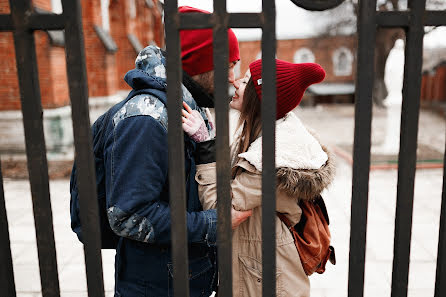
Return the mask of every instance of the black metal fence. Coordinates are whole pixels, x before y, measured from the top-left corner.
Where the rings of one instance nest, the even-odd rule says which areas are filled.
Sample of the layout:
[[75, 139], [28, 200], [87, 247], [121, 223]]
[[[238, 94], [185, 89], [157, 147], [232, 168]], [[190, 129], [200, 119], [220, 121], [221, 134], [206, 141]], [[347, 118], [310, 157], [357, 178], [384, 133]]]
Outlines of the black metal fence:
[[[78, 178], [81, 214], [85, 243], [84, 248], [89, 297], [104, 297], [104, 288], [96, 200], [87, 198], [96, 195], [95, 176], [89, 120], [88, 96], [80, 0], [62, 0], [63, 14], [36, 14], [29, 0], [10, 0], [11, 15], [0, 15], [0, 31], [13, 31], [24, 123], [27, 155], [35, 221], [42, 293], [44, 297], [60, 296], [49, 189], [49, 184], [34, 36], [34, 30], [65, 30], [67, 70], [71, 102], [76, 155], [79, 173]], [[358, 22], [358, 66], [356, 86], [355, 127], [348, 296], [363, 297], [371, 136], [373, 62], [376, 27], [399, 27], [406, 31], [406, 47], [398, 181], [392, 289], [392, 297], [407, 296], [418, 123], [420, 100], [422, 49], [424, 26], [446, 26], [446, 11], [425, 11], [425, 0], [409, 0], [408, 11], [376, 12], [376, 0], [360, 0]], [[214, 1], [214, 14], [177, 14], [177, 0], [165, 0], [165, 18], [168, 76], [169, 158], [169, 172], [170, 191], [181, 203], [172, 204], [172, 236], [175, 296], [188, 296], [188, 270], [185, 205], [184, 171], [175, 170], [177, 164], [184, 164], [183, 145], [182, 139], [180, 90], [181, 72], [179, 36], [179, 29], [214, 28], [214, 49], [217, 140], [217, 178], [219, 203], [218, 216], [218, 229], [219, 263], [231, 263], [230, 178], [228, 110], [227, 99], [227, 70], [228, 65], [227, 28], [262, 28], [263, 77], [267, 83], [263, 84], [262, 117], [263, 136], [268, 139], [275, 139], [275, 31], [275, 3], [271, 0], [262, 0], [263, 13], [226, 13], [226, 1]], [[262, 227], [263, 249], [263, 296], [275, 296], [275, 158], [275, 141], [263, 142], [263, 163], [262, 190], [263, 198]], [[3, 296], [16, 296], [1, 172], [0, 167], [0, 286]], [[446, 180], [444, 179], [440, 226], [435, 297], [446, 296]], [[344, 0], [291, 0], [297, 5], [309, 10], [325, 10], [341, 4]], [[219, 265], [220, 296], [232, 296], [232, 271], [230, 265]]]

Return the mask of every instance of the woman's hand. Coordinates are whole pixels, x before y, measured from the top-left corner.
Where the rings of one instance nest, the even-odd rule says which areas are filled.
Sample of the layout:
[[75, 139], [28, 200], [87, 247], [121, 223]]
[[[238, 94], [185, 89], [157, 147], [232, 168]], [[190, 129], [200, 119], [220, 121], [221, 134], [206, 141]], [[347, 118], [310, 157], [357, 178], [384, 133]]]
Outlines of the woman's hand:
[[184, 131], [196, 142], [203, 142], [209, 140], [210, 136], [204, 120], [201, 115], [197, 110], [192, 110], [186, 102], [182, 102], [185, 109], [182, 110], [182, 119], [183, 123], [182, 126]]

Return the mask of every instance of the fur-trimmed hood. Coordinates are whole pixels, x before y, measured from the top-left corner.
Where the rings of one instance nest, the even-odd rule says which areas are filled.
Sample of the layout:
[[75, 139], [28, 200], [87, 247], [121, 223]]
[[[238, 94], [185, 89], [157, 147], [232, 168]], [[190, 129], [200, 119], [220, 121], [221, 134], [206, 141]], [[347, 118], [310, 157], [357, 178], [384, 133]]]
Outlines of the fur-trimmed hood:
[[[331, 154], [326, 147], [321, 145], [314, 135], [308, 131], [294, 113], [290, 112], [287, 116], [276, 122], [276, 166], [277, 188], [292, 197], [303, 199], [313, 199], [319, 195], [332, 181], [334, 177], [335, 168]], [[247, 151], [238, 156], [246, 160], [259, 171], [262, 171], [262, 152], [261, 147], [262, 137], [260, 137], [252, 143]]]

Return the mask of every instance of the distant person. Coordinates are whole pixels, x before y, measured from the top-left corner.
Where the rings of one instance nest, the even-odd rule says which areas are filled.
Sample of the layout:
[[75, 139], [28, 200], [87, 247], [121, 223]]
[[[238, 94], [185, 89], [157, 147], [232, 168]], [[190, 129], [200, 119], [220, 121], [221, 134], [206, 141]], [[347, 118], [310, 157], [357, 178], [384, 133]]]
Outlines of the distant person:
[[[240, 112], [239, 133], [232, 147], [232, 206], [238, 210], [252, 210], [254, 214], [233, 231], [232, 271], [233, 277], [233, 296], [248, 297], [261, 296], [262, 292], [261, 202], [262, 194], [262, 157], [261, 108], [262, 90], [261, 60], [257, 60], [250, 64], [244, 77], [234, 82], [235, 92], [229, 105]], [[327, 151], [305, 127], [292, 111], [300, 102], [304, 92], [309, 85], [323, 81], [326, 72], [317, 64], [310, 63], [294, 64], [276, 59], [277, 78], [276, 153], [277, 198], [277, 212], [283, 213], [294, 225], [300, 222], [302, 211], [298, 204], [299, 200], [310, 200], [315, 198], [333, 181], [334, 167]], [[309, 279], [304, 270], [292, 236], [286, 225], [276, 217], [277, 289], [277, 296], [305, 297], [310, 295], [310, 286]], [[197, 168], [196, 178], [199, 184], [200, 199], [204, 209], [213, 209], [217, 207], [214, 140], [198, 142], [198, 152], [196, 156]], [[183, 129], [194, 139], [200, 135], [200, 140], [206, 138], [196, 132], [197, 122], [203, 126], [204, 122], [200, 115], [185, 105], [186, 111], [183, 112]]]

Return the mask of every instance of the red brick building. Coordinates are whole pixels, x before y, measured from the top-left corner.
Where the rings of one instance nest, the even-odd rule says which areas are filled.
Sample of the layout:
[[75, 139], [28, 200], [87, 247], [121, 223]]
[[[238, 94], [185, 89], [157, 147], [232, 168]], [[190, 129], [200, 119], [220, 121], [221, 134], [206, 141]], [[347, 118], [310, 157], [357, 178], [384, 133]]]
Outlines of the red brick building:
[[[355, 36], [332, 36], [330, 37], [319, 37], [302, 39], [280, 40], [277, 41], [277, 58], [294, 63], [313, 62], [320, 64], [326, 71], [326, 77], [323, 83], [310, 87], [307, 94], [313, 96], [307, 96], [306, 100], [315, 100], [318, 102], [353, 102], [354, 88], [354, 79], [356, 75], [356, 55], [357, 41]], [[261, 41], [240, 41], [241, 62], [238, 70], [241, 75], [247, 70], [249, 63], [261, 57]]]
[[[134, 67], [134, 62], [138, 52], [146, 45], [155, 44], [162, 47], [164, 42], [164, 36], [162, 22], [162, 7], [158, 0], [82, 0], [82, 13], [89, 95], [92, 112], [92, 120], [104, 109], [123, 97], [119, 91], [129, 89], [123, 80], [125, 73]], [[71, 119], [69, 117], [69, 100], [64, 47], [64, 36], [62, 31], [36, 31], [35, 37], [38, 67], [42, 104], [44, 111], [44, 122], [47, 144], [50, 150], [63, 146], [72, 145]], [[0, 135], [2, 139], [0, 143], [0, 151], [15, 152], [24, 151], [23, 128], [11, 129], [11, 125], [21, 125], [20, 99], [13, 38], [12, 33], [8, 32], [0, 32]], [[46, 13], [51, 12], [58, 13], [62, 11], [61, 0], [34, 0], [33, 4], [37, 13]], [[9, 0], [0, 0], [0, 14], [10, 14]], [[57, 134], [52, 136], [56, 130]]]
[[421, 101], [424, 106], [430, 106], [445, 105], [446, 101], [446, 48], [437, 48], [435, 49], [425, 49], [423, 55], [423, 71], [421, 91]]

